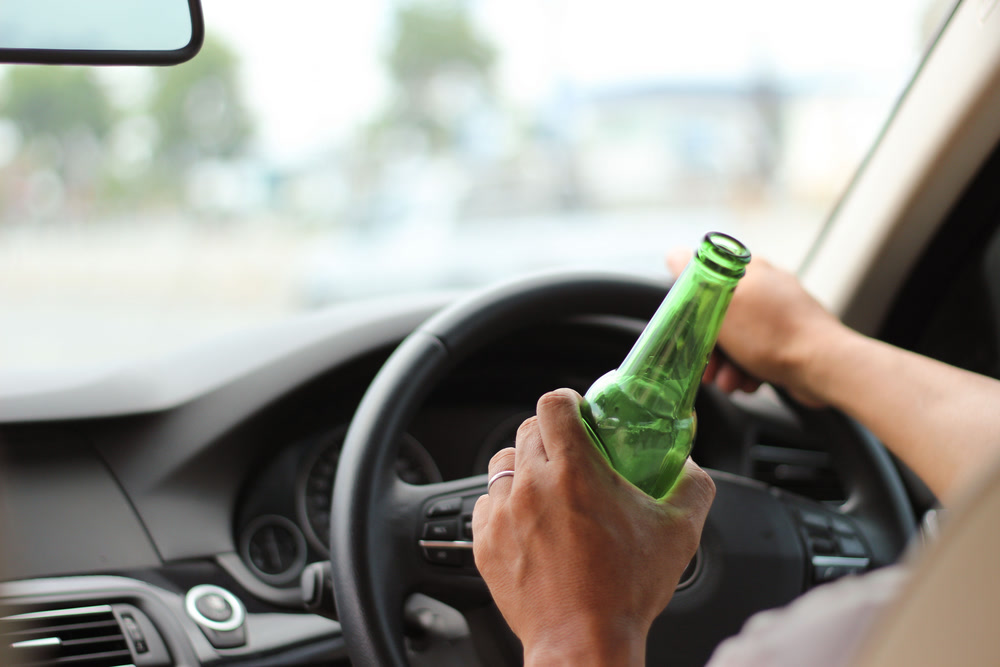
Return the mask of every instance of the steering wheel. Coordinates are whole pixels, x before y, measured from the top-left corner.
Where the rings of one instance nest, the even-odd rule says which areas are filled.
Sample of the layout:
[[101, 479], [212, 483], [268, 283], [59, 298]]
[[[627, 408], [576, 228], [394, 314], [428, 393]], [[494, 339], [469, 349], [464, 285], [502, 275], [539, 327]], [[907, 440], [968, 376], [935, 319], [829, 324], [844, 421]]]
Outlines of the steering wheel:
[[[350, 657], [355, 664], [407, 666], [403, 607], [407, 596], [420, 591], [465, 613], [486, 664], [517, 664], [520, 655], [472, 562], [471, 539], [466, 522], [476, 498], [486, 491], [486, 475], [416, 487], [400, 480], [394, 471], [401, 435], [433, 387], [461, 360], [514, 331], [537, 323], [591, 315], [612, 315], [647, 321], [662, 300], [668, 286], [654, 280], [624, 274], [560, 273], [522, 279], [485, 290], [440, 311], [408, 336], [383, 365], [358, 406], [343, 445], [334, 485], [331, 522], [331, 564], [337, 611]], [[706, 522], [700, 549], [668, 608], [652, 627], [648, 657], [670, 656], [672, 664], [704, 664], [717, 642], [738, 631], [744, 620], [755, 611], [787, 603], [819, 581], [895, 561], [916, 525], [898, 472], [884, 449], [862, 428], [834, 410], [808, 410], [786, 400], [806, 432], [823, 434], [833, 465], [844, 485], [848, 500], [838, 508], [822, 505], [743, 477], [711, 470], [718, 494]], [[698, 410], [703, 433], [708, 428], [705, 405], [713, 416], [713, 428], [725, 428], [732, 438], [745, 438], [746, 416], [721, 393], [705, 390]]]

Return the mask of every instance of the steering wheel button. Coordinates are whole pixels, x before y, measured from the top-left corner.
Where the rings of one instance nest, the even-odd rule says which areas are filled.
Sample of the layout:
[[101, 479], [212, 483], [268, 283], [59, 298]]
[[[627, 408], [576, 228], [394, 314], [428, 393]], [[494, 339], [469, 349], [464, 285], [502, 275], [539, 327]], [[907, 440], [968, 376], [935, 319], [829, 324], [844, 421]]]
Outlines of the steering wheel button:
[[812, 532], [819, 531], [824, 532], [829, 529], [829, 523], [826, 515], [820, 512], [802, 509], [799, 512], [802, 522]]
[[449, 521], [441, 521], [429, 522], [425, 525], [424, 534], [424, 538], [432, 540], [453, 541], [457, 539], [458, 525], [454, 519]]
[[836, 554], [837, 552], [837, 548], [835, 542], [831, 539], [816, 537], [809, 539], [813, 554], [825, 555]]
[[857, 537], [849, 537], [838, 534], [837, 541], [841, 555], [848, 557], [866, 557], [867, 555], [864, 545]]
[[818, 584], [828, 582], [849, 574], [853, 572], [848, 568], [837, 566], [821, 566], [814, 569], [814, 582]]
[[462, 503], [462, 498], [449, 498], [437, 502], [428, 508], [426, 515], [430, 517], [456, 515], [461, 511]]
[[443, 565], [460, 566], [464, 564], [465, 558], [465, 554], [461, 550], [442, 548], [424, 548], [425, 556], [430, 562]]
[[472, 519], [472, 515], [467, 515], [462, 517], [462, 534], [463, 538], [471, 540], [473, 538]]
[[212, 621], [220, 622], [224, 622], [230, 619], [233, 614], [233, 608], [222, 596], [214, 593], [210, 593], [198, 597], [195, 603], [197, 610], [206, 618]]
[[848, 535], [854, 536], [857, 531], [851, 522], [841, 517], [833, 517], [831, 520], [832, 527], [836, 532]]

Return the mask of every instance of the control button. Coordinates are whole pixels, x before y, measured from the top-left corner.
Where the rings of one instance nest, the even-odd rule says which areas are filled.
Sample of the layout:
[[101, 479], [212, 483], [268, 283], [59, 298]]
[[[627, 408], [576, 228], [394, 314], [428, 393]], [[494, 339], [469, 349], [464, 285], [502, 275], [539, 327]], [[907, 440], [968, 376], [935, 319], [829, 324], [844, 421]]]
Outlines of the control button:
[[122, 614], [121, 617], [125, 630], [132, 642], [135, 649], [136, 653], [141, 654], [148, 652], [148, 646], [138, 624], [131, 614]]
[[820, 512], [801, 509], [799, 512], [801, 520], [813, 533], [817, 532], [824, 533], [829, 529], [829, 523], [825, 514]]
[[462, 517], [462, 536], [466, 539], [471, 540], [473, 539], [472, 516], [470, 515], [466, 515]]
[[849, 565], [825, 564], [823, 565], [814, 565], [814, 583], [819, 584], [831, 581], [846, 576], [860, 574], [865, 571], [865, 566], [859, 565]]
[[466, 553], [464, 550], [433, 547], [424, 547], [424, 553], [428, 561], [437, 564], [445, 565], [460, 566], [465, 563]]
[[440, 500], [428, 508], [425, 516], [429, 517], [457, 515], [461, 510], [463, 500], [459, 497]]
[[840, 535], [836, 537], [841, 555], [848, 557], [866, 557], [867, 553], [863, 543], [856, 537], [851, 537]]
[[831, 523], [833, 528], [836, 532], [854, 536], [857, 532], [857, 531], [853, 524], [847, 519], [840, 517], [831, 517]]
[[221, 595], [214, 593], [210, 593], [197, 598], [195, 603], [196, 607], [204, 616], [210, 620], [218, 622], [224, 622], [228, 620], [232, 617], [233, 611], [232, 607]]
[[842, 577], [855, 571], [853, 569], [840, 566], [819, 566], [814, 569], [814, 582], [818, 584], [828, 582]]
[[458, 525], [455, 520], [430, 522], [425, 525], [423, 538], [427, 539], [445, 541], [453, 541], [457, 539]]
[[834, 566], [823, 566], [814, 568], [814, 582], [818, 584], [828, 582], [838, 578], [845, 574], [845, 568]]
[[831, 539], [819, 537], [814, 537], [810, 539], [810, 545], [813, 553], [815, 554], [828, 555], [837, 553], [836, 543]]
[[235, 643], [241, 635], [245, 637], [245, 633], [234, 632], [242, 626], [246, 616], [245, 610], [241, 602], [228, 590], [212, 585], [198, 585], [189, 590], [185, 598], [185, 608], [188, 614], [202, 629], [213, 644], [218, 640], [228, 647], [242, 645], [242, 643]]

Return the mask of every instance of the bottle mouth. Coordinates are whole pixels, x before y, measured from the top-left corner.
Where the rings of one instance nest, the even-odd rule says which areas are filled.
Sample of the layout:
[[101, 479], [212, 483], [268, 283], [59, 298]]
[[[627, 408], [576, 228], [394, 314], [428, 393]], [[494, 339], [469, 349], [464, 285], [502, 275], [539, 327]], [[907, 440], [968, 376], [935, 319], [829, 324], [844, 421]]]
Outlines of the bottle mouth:
[[709, 232], [705, 236], [697, 252], [697, 258], [713, 270], [725, 276], [737, 278], [742, 277], [745, 273], [745, 268], [751, 258], [751, 254], [743, 243], [729, 235], [718, 232]]

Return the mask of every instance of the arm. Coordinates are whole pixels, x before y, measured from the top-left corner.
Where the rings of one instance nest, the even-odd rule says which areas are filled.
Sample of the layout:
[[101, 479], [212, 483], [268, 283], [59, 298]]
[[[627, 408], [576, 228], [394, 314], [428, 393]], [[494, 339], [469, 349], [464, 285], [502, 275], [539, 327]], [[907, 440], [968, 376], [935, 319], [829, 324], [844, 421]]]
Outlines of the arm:
[[838, 407], [865, 425], [920, 476], [939, 498], [950, 502], [1000, 451], [1000, 382], [889, 345], [849, 330], [818, 340], [813, 358], [802, 361], [800, 374], [815, 395], [828, 404]]
[[[740, 368], [754, 377], [783, 386], [797, 398], [810, 405], [828, 405], [836, 407], [865, 425], [924, 480], [939, 498], [950, 501], [990, 459], [1000, 454], [1000, 382], [938, 362], [864, 336], [843, 325], [805, 292], [794, 276], [756, 258], [738, 287], [719, 338], [719, 345], [733, 363], [716, 358], [705, 375], [726, 390], [754, 387]], [[682, 268], [687, 258], [672, 254], [668, 261], [674, 270]]]
[[703, 525], [716, 490], [710, 477], [689, 460], [679, 483], [667, 498], [657, 502], [624, 480], [608, 466], [583, 429], [579, 409], [581, 396], [566, 388], [543, 396], [537, 404], [537, 418], [527, 419], [517, 434], [516, 449], [503, 449], [490, 461], [490, 475], [513, 468], [515, 476], [500, 478], [476, 504], [473, 517], [474, 553], [477, 565], [505, 619], [524, 644], [525, 665], [645, 665], [646, 636], [653, 621], [669, 602], [680, 576], [697, 549]]

